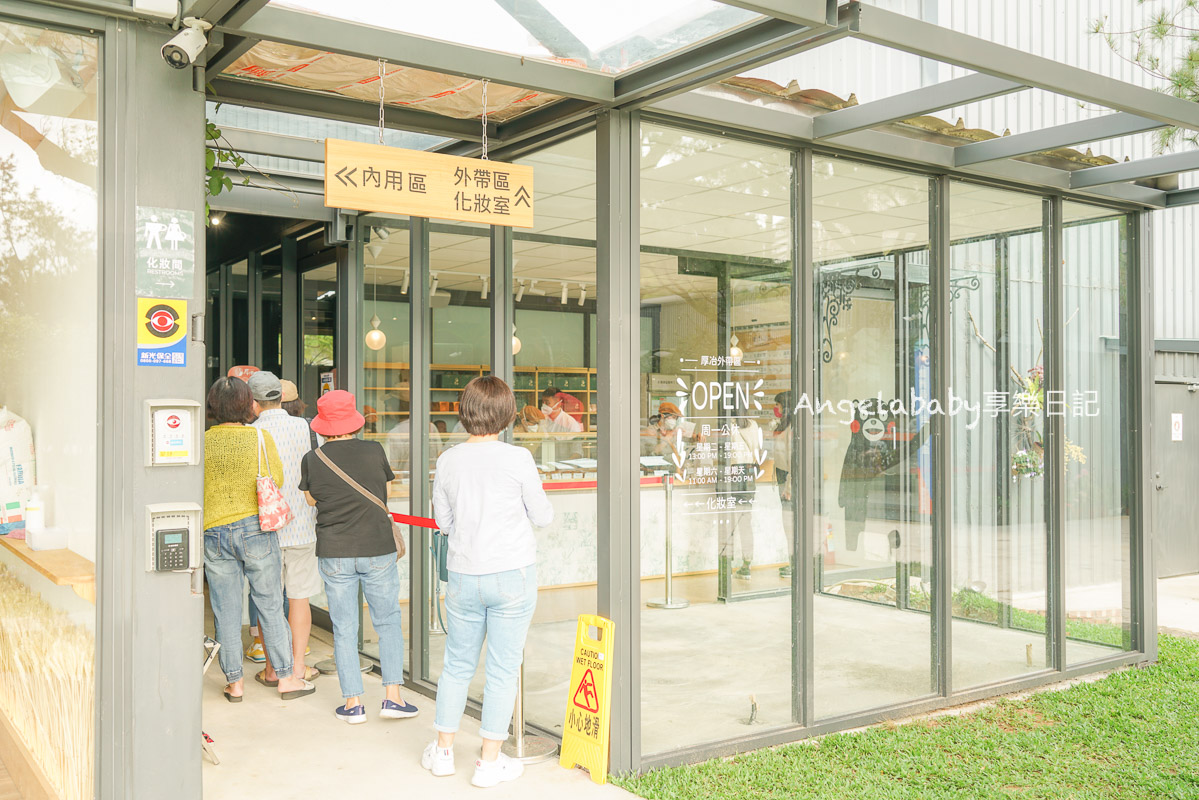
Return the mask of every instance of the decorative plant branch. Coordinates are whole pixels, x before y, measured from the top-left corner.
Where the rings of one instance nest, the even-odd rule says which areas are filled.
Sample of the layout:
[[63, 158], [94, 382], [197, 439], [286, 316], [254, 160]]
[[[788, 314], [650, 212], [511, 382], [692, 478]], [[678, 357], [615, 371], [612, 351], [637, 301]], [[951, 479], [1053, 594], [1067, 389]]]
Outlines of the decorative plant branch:
[[[1022, 477], [1041, 477], [1044, 473], [1044, 443], [1040, 424], [1045, 408], [1044, 369], [1041, 363], [1044, 350], [1044, 335], [1040, 320], [1037, 320], [1037, 329], [1041, 344], [1034, 362], [1034, 366], [1022, 373], [1013, 366], [1008, 364], [1011, 379], [1017, 390], [1013, 394], [1013, 403], [1004, 409], [1013, 421], [1010, 463], [1009, 468], [1014, 481]], [[1064, 450], [1065, 465], [1068, 470], [1071, 463], [1086, 464], [1086, 454], [1082, 448], [1066, 439]], [[997, 353], [996, 349], [982, 334], [972, 314], [966, 313], [977, 339], [993, 353]], [[1077, 310], [1065, 324], [1069, 325], [1077, 314]]]
[[[251, 163], [231, 145], [214, 122], [206, 119], [206, 138], [205, 213], [206, 225], [211, 225], [211, 214], [210, 199], [224, 192], [231, 191], [235, 182], [228, 172], [236, 172], [242, 185], [266, 189], [290, 196], [294, 204], [298, 207], [298, 198], [296, 193]], [[263, 178], [267, 183], [259, 182], [255, 176]]]

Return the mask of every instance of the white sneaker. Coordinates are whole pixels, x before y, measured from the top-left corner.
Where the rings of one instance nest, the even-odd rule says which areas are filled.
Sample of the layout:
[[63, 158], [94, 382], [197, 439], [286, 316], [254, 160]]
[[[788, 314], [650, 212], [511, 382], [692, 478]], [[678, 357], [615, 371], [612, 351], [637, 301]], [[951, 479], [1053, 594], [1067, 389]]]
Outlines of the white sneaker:
[[435, 740], [427, 746], [422, 755], [421, 764], [423, 768], [431, 771], [434, 776], [441, 777], [450, 776], [455, 773], [454, 757], [452, 748], [440, 748]]
[[476, 761], [472, 784], [477, 787], [486, 788], [495, 786], [502, 782], [512, 781], [521, 776], [524, 768], [522, 763], [500, 753], [495, 761], [488, 762], [480, 759]]

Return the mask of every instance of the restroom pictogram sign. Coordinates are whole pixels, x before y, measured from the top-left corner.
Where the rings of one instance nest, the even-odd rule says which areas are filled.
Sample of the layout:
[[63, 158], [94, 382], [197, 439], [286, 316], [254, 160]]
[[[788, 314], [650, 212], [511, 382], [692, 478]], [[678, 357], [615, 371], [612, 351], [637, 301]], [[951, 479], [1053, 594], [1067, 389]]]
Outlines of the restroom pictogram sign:
[[593, 674], [591, 669], [587, 669], [574, 695], [573, 701], [574, 705], [591, 713], [599, 713], [599, 700]]

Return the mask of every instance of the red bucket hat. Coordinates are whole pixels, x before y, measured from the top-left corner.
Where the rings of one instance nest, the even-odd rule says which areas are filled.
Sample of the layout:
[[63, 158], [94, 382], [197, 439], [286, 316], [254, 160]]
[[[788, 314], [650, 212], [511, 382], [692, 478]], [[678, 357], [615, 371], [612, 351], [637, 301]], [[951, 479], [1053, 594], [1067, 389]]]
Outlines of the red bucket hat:
[[324, 437], [344, 435], [355, 432], [364, 426], [365, 418], [356, 410], [356, 401], [353, 394], [344, 390], [333, 390], [322, 395], [317, 402], [317, 415], [311, 422], [311, 429]]

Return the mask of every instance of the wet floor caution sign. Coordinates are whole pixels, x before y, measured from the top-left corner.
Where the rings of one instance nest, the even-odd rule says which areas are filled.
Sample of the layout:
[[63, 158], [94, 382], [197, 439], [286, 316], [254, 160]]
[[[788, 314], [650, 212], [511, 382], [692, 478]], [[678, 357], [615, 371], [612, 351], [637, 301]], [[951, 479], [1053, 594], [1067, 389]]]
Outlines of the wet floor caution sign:
[[579, 615], [567, 710], [563, 731], [560, 765], [567, 768], [583, 767], [588, 770], [593, 781], [601, 784], [606, 782], [609, 758], [611, 669], [614, 622], [595, 615]]

